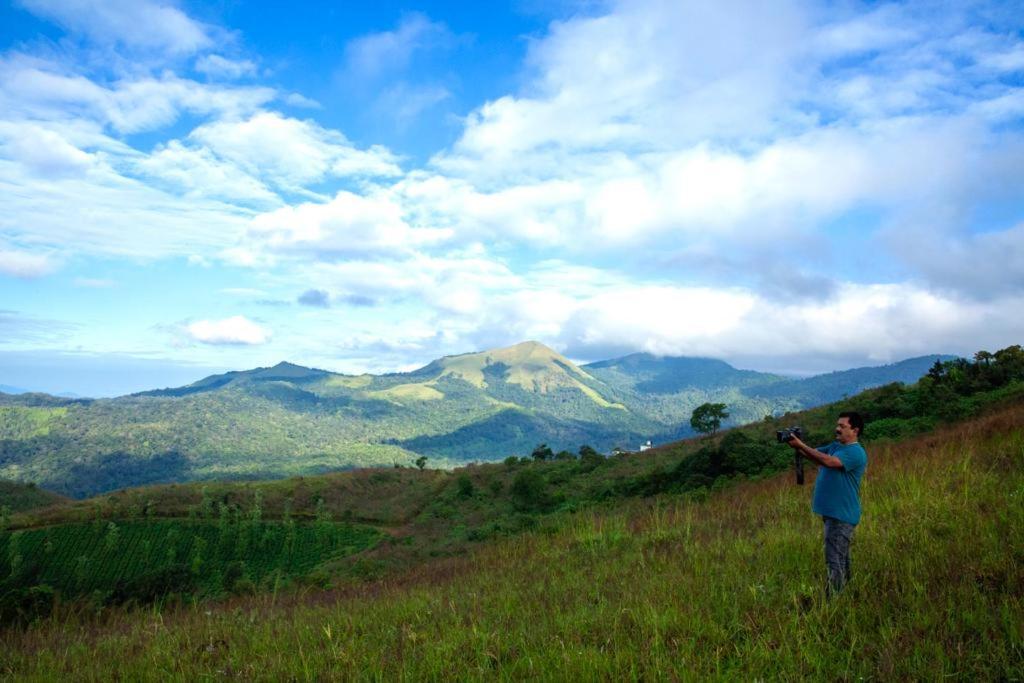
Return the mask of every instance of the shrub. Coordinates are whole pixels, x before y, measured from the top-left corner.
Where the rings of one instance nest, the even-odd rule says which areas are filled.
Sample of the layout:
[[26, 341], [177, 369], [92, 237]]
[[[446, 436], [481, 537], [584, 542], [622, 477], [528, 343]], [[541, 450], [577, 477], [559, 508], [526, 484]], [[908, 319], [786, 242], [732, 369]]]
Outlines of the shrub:
[[39, 619], [48, 617], [53, 610], [56, 600], [56, 594], [50, 586], [43, 585], [11, 590], [0, 596], [0, 625], [25, 625]]
[[540, 473], [531, 469], [526, 469], [517, 474], [511, 487], [511, 492], [514, 504], [517, 509], [523, 511], [530, 511], [541, 510], [547, 507], [549, 500], [546, 481]]
[[468, 476], [462, 473], [457, 480], [457, 496], [461, 498], [468, 498], [472, 496], [474, 492], [474, 487], [472, 482]]

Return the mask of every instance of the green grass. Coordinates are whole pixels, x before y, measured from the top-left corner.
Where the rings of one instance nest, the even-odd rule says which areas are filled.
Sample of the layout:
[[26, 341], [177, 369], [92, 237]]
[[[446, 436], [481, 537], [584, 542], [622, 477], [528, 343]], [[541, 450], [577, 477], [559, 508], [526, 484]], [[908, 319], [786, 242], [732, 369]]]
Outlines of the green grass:
[[163, 610], [111, 610], [97, 616], [73, 607], [23, 629], [0, 632], [0, 673], [9, 678], [103, 680], [199, 680], [211, 678], [258, 680], [520, 680], [663, 680], [748, 679], [1019, 680], [1024, 669], [1024, 406], [1016, 405], [932, 435], [871, 446], [862, 492], [864, 515], [853, 542], [853, 580], [838, 599], [824, 601], [820, 520], [809, 512], [810, 487], [795, 487], [787, 475], [737, 485], [700, 504], [678, 495], [635, 500], [548, 517], [537, 531], [482, 545], [470, 556], [438, 559], [370, 584], [351, 584], [331, 592], [294, 592]]

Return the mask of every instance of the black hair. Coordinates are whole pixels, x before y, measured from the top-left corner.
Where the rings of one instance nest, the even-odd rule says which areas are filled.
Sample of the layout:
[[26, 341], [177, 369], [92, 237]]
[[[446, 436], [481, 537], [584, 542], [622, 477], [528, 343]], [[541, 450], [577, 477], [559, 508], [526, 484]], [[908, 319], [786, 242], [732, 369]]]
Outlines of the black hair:
[[859, 412], [853, 411], [844, 411], [839, 414], [838, 418], [847, 418], [851, 427], [857, 430], [858, 436], [862, 435], [864, 427], [864, 422]]

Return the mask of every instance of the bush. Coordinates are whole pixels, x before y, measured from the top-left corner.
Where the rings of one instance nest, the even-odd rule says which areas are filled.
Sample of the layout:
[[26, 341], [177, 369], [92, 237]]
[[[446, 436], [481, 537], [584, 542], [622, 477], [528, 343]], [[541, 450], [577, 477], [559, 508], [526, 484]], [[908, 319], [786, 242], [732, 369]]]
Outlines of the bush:
[[109, 602], [119, 604], [131, 601], [140, 604], [152, 603], [171, 593], [187, 593], [192, 591], [196, 586], [197, 577], [193, 574], [187, 564], [180, 563], [167, 566], [157, 570], [146, 573], [125, 581], [118, 581], [110, 595]]
[[532, 469], [526, 469], [517, 474], [511, 487], [511, 493], [516, 509], [523, 511], [536, 511], [545, 509], [549, 504], [549, 497], [547, 491], [547, 483], [540, 473]]
[[474, 491], [474, 487], [472, 482], [468, 476], [463, 474], [458, 477], [456, 488], [457, 496], [464, 499], [472, 497]]
[[56, 600], [56, 594], [50, 586], [43, 585], [11, 590], [0, 596], [0, 626], [11, 625], [25, 625], [39, 619], [46, 618], [52, 613]]

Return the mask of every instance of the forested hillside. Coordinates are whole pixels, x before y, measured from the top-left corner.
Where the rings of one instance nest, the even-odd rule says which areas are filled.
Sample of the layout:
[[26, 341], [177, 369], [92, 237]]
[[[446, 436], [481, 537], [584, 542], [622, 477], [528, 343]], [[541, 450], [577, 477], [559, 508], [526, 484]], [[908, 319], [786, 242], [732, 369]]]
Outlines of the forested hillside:
[[160, 389], [111, 400], [62, 399], [40, 394], [0, 395], [0, 478], [30, 482], [75, 498], [137, 485], [191, 480], [276, 478], [362, 467], [408, 464], [425, 455], [433, 466], [452, 466], [472, 460], [491, 461], [528, 453], [541, 441], [556, 450], [575, 450], [585, 443], [607, 453], [616, 448], [631, 450], [648, 439], [661, 443], [690, 435], [689, 416], [695, 407], [709, 400], [728, 404], [733, 425], [834, 400], [861, 388], [923, 374], [936, 357], [910, 360], [898, 365], [855, 370], [825, 379], [788, 380], [774, 375], [734, 369], [726, 363], [708, 359], [658, 358], [641, 354], [580, 367], [539, 343], [528, 342], [507, 348], [443, 358], [411, 373], [347, 376], [285, 363], [271, 367], [212, 376], [183, 387]]

